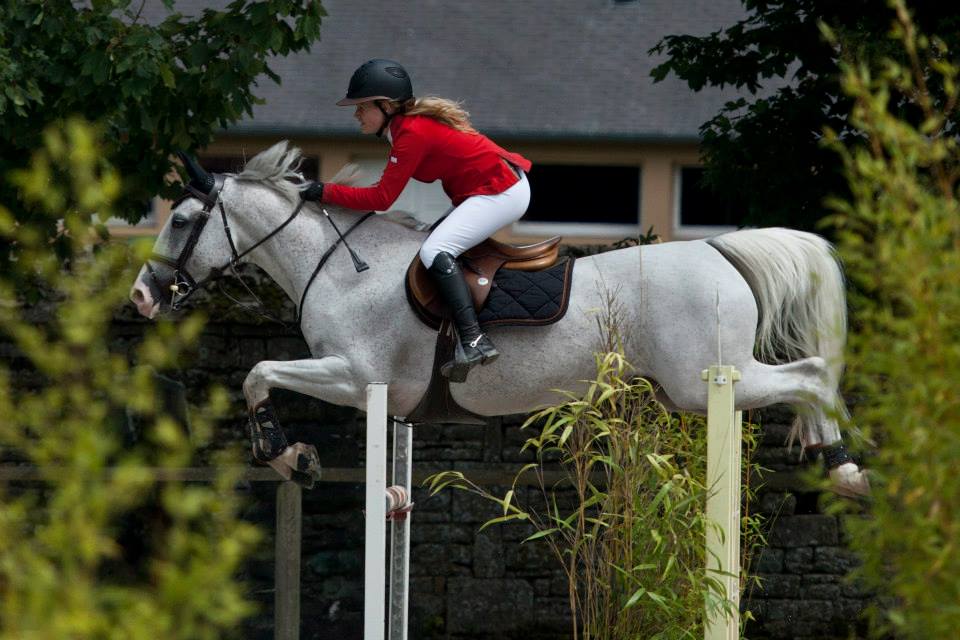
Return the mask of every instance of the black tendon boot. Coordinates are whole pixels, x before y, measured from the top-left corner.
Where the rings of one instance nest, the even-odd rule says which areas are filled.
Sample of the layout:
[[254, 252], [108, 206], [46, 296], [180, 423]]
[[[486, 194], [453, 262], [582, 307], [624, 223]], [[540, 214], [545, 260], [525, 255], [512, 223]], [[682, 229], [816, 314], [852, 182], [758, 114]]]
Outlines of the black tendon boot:
[[446, 252], [441, 252], [436, 256], [429, 271], [443, 299], [451, 310], [459, 338], [459, 343], [454, 360], [444, 364], [441, 368], [441, 373], [453, 382], [465, 382], [469, 370], [477, 364], [487, 364], [496, 359], [499, 354], [489, 337], [482, 333], [479, 326], [471, 295], [458, 264], [452, 255]]
[[258, 462], [267, 463], [278, 457], [289, 445], [277, 418], [271, 402], [267, 399], [261, 403], [250, 412], [248, 423], [253, 455]]

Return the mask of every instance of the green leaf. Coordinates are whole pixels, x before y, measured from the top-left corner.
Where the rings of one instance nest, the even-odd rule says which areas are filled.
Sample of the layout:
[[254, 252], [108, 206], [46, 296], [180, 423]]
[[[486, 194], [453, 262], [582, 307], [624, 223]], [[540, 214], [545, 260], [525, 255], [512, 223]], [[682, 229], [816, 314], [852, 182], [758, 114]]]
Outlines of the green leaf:
[[159, 72], [163, 80], [164, 85], [168, 88], [172, 89], [176, 89], [176, 84], [174, 76], [169, 66], [170, 65], [162, 64], [159, 67]]
[[528, 518], [527, 514], [521, 513], [516, 513], [495, 518], [487, 521], [480, 527], [479, 531], [483, 531], [490, 526], [507, 522], [514, 520], [525, 520]]
[[510, 489], [505, 495], [502, 502], [503, 506], [503, 512], [506, 516], [510, 508], [512, 499], [514, 494], [514, 490]]
[[646, 594], [646, 589], [640, 588], [633, 593], [624, 606], [623, 609], [628, 609], [633, 606]]
[[537, 532], [526, 538], [521, 542], [527, 542], [549, 536], [559, 531], [559, 528], [549, 528]]

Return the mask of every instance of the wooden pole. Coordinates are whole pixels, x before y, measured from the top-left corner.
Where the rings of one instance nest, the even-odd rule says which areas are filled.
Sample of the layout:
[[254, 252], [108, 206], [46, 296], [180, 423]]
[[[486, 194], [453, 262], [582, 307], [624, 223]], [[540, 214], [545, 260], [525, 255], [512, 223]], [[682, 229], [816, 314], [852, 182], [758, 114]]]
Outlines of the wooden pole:
[[707, 517], [710, 524], [706, 532], [707, 572], [723, 585], [723, 593], [716, 595], [729, 601], [733, 607], [729, 615], [725, 615], [723, 608], [708, 606], [705, 619], [705, 640], [739, 640], [740, 525], [742, 414], [735, 410], [734, 383], [740, 379], [740, 373], [732, 366], [715, 365], [702, 372], [702, 378], [708, 384], [708, 406]]
[[275, 550], [275, 619], [274, 636], [275, 640], [299, 640], [300, 616], [300, 571], [301, 551], [302, 489], [298, 484], [289, 481], [279, 483], [277, 491]]

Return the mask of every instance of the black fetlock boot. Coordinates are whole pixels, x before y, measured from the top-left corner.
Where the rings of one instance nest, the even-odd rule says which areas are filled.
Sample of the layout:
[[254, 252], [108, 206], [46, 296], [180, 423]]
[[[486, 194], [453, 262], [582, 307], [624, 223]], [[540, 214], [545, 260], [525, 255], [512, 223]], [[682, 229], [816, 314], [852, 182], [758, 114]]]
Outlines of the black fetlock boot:
[[253, 456], [258, 462], [267, 463], [278, 457], [288, 446], [287, 440], [278, 420], [272, 405], [269, 399], [261, 403], [251, 411], [248, 419], [249, 433], [251, 441]]
[[453, 382], [465, 382], [469, 369], [478, 364], [487, 364], [496, 359], [499, 354], [492, 342], [480, 329], [470, 292], [459, 266], [453, 256], [446, 252], [441, 252], [436, 257], [429, 271], [442, 297], [451, 310], [458, 334], [459, 342], [455, 359], [441, 366], [441, 373]]

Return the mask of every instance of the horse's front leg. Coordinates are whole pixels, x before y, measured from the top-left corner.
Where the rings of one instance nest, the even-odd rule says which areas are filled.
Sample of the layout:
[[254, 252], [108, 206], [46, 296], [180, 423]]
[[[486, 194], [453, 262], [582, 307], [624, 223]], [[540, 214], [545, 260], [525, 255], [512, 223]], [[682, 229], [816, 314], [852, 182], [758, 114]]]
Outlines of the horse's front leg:
[[269, 391], [274, 388], [288, 389], [338, 404], [349, 404], [358, 392], [348, 363], [337, 355], [322, 358], [287, 361], [260, 361], [249, 373], [243, 386], [249, 412], [250, 435], [253, 454], [256, 460], [269, 464], [286, 479], [292, 479], [309, 488], [320, 476], [319, 457], [314, 446], [301, 443], [289, 445], [269, 398]]

